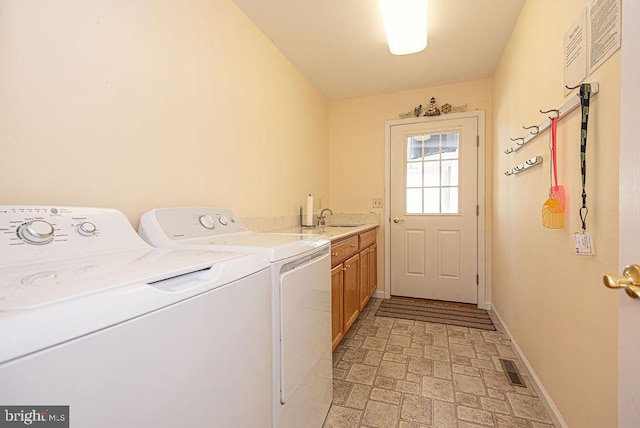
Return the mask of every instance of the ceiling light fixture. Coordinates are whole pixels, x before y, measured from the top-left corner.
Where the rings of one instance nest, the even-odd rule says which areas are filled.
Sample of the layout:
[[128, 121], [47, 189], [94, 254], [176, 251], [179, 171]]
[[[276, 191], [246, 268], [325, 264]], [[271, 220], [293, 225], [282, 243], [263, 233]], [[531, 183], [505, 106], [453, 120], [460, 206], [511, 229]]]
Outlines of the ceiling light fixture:
[[378, 0], [390, 52], [395, 55], [404, 55], [416, 53], [426, 49], [427, 43], [428, 0]]

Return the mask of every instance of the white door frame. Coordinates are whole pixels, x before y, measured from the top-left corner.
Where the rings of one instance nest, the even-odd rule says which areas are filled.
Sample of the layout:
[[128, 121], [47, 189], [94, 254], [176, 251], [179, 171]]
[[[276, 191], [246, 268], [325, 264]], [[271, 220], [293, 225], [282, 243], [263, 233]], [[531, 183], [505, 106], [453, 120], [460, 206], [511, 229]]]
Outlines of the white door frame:
[[[640, 107], [637, 103], [637, 97], [640, 93], [640, 83], [637, 78], [640, 67], [640, 49], [637, 42], [640, 38], [640, 31], [636, 25], [640, 16], [640, 4], [636, 2], [625, 2], [622, 17], [621, 91], [620, 124], [619, 226], [619, 271], [602, 273], [620, 273], [626, 264], [640, 263], [640, 250], [637, 245], [640, 234], [640, 226], [637, 221], [640, 216], [640, 202], [637, 184], [640, 177], [638, 145], [640, 141], [638, 136], [637, 123]], [[636, 395], [640, 386], [640, 374], [637, 369], [640, 362], [640, 345], [638, 327], [640, 323], [640, 302], [629, 298], [624, 292], [619, 292], [618, 301], [618, 428], [638, 427], [640, 423], [640, 400]]]
[[482, 309], [490, 309], [490, 303], [486, 301], [486, 273], [488, 264], [490, 260], [486, 255], [485, 246], [485, 208], [486, 204], [485, 195], [485, 112], [481, 110], [449, 114], [443, 116], [427, 117], [419, 117], [407, 119], [398, 119], [385, 121], [385, 189], [384, 232], [385, 236], [384, 255], [385, 276], [384, 283], [384, 297], [388, 299], [391, 295], [390, 241], [390, 191], [391, 131], [391, 126], [426, 123], [449, 119], [477, 118], [478, 126], [479, 145], [477, 162], [478, 166], [477, 198], [479, 206], [477, 251], [478, 257], [477, 265], [479, 278], [478, 289], [478, 307]]

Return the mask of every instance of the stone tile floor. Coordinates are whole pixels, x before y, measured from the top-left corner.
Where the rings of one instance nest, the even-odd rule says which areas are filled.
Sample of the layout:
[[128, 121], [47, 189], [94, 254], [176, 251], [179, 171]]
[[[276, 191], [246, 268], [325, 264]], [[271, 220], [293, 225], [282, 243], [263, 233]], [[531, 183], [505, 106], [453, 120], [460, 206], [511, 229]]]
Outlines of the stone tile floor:
[[516, 364], [528, 387], [511, 386], [508, 382], [498, 358], [517, 360], [508, 337], [499, 332], [392, 318], [374, 316], [382, 299], [372, 299], [333, 354], [334, 392], [333, 403], [324, 424], [325, 428], [377, 427], [386, 428], [452, 427], [461, 428], [486, 427], [513, 428], [550, 428], [554, 426], [544, 406], [536, 394], [522, 364]]

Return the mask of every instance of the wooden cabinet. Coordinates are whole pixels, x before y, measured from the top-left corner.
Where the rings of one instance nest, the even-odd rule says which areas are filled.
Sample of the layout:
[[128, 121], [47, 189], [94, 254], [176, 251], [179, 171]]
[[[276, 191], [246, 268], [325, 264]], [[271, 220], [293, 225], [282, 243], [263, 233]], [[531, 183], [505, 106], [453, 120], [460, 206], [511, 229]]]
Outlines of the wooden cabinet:
[[332, 344], [334, 350], [345, 336], [343, 309], [343, 265], [340, 264], [331, 270], [332, 302]]
[[369, 285], [370, 295], [374, 295], [373, 294], [377, 288], [377, 243], [375, 243], [369, 247]]
[[359, 244], [359, 248], [362, 249], [368, 247], [376, 242], [377, 232], [377, 228], [363, 233], [362, 233], [358, 236]]
[[377, 243], [374, 243], [360, 252], [360, 309], [362, 310], [366, 306], [377, 287]]
[[377, 246], [376, 242], [377, 228], [342, 239], [332, 244], [331, 250], [332, 306], [332, 328], [333, 350], [337, 347], [357, 318], [361, 311], [367, 304], [377, 285]]
[[371, 262], [370, 257], [370, 247], [367, 247], [359, 253], [360, 257], [360, 267], [359, 271], [360, 277], [360, 290], [359, 294], [360, 304], [360, 310], [364, 309], [370, 298], [371, 293], [370, 284], [370, 266]]
[[337, 264], [342, 262], [357, 252], [358, 248], [358, 236], [353, 236], [340, 241], [336, 243], [331, 245], [331, 265], [336, 266]]
[[359, 272], [360, 258], [359, 254], [355, 254], [343, 263], [344, 267], [343, 286], [343, 309], [345, 330], [345, 334], [355, 321], [360, 312], [359, 285]]

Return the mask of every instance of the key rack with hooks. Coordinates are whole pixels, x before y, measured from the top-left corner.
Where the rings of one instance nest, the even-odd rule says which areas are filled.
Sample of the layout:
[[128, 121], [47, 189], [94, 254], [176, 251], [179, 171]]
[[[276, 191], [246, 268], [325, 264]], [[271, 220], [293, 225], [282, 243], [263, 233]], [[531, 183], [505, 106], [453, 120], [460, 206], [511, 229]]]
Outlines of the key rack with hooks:
[[527, 160], [523, 163], [516, 166], [510, 170], [505, 172], [505, 176], [510, 176], [519, 173], [536, 165], [542, 164], [543, 160], [543, 156], [536, 156]]
[[[523, 129], [532, 129], [525, 137], [513, 138], [510, 139], [516, 143], [504, 151], [505, 154], [509, 154], [519, 150], [522, 147], [537, 136], [540, 132], [549, 128], [551, 123], [551, 117], [548, 117], [537, 125], [527, 126], [523, 126]], [[569, 113], [580, 106], [580, 98], [579, 94], [574, 94], [563, 106], [558, 109], [553, 109], [544, 111], [540, 109], [540, 113], [555, 113], [556, 117], [560, 120]], [[599, 92], [599, 86], [598, 82], [594, 82], [589, 84], [591, 85], [591, 97]], [[576, 89], [580, 88], [580, 84], [576, 87], [566, 87], [569, 89]]]

